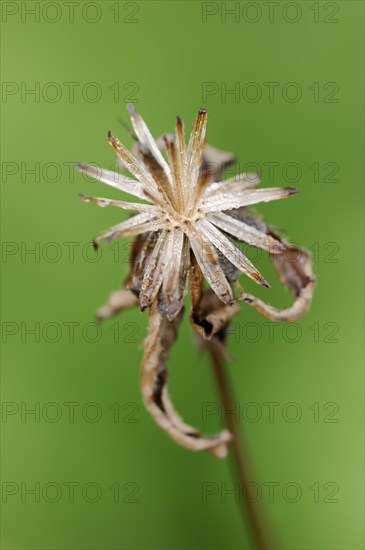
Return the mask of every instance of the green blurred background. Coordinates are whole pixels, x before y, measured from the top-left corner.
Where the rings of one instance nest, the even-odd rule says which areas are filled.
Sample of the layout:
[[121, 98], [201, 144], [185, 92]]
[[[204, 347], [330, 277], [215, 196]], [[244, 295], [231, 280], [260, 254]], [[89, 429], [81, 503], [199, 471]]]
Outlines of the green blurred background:
[[[178, 448], [154, 423], [142, 406], [139, 390], [139, 368], [148, 315], [132, 310], [96, 328], [93, 314], [127, 274], [128, 242], [121, 241], [95, 256], [89, 244], [94, 235], [128, 214], [81, 203], [77, 192], [117, 198], [119, 194], [74, 172], [72, 163], [82, 161], [110, 167], [115, 160], [105, 138], [109, 128], [128, 146], [132, 142], [118, 118], [128, 119], [124, 103], [133, 102], [156, 136], [171, 129], [178, 113], [189, 127], [199, 106], [209, 109], [208, 139], [211, 144], [236, 154], [240, 170], [255, 162], [262, 169], [263, 185], [297, 185], [302, 192], [292, 199], [258, 207], [271, 223], [287, 229], [289, 239], [312, 249], [318, 283], [312, 310], [297, 323], [274, 326], [245, 305], [233, 324], [228, 348], [233, 359], [229, 369], [236, 393], [236, 413], [248, 441], [256, 473], [256, 488], [282, 549], [363, 549], [363, 475], [362, 270], [363, 120], [363, 2], [254, 2], [2, 2], [2, 195], [3, 199], [2, 392], [2, 548], [9, 549], [231, 550], [252, 548], [247, 527], [242, 527], [227, 462]], [[207, 432], [218, 429], [222, 423], [208, 358], [198, 353], [186, 318], [170, 359], [170, 391], [178, 409], [189, 422]], [[276, 281], [269, 261], [259, 258], [255, 262], [274, 286], [269, 292], [242, 278], [245, 288], [280, 306], [291, 299]]]

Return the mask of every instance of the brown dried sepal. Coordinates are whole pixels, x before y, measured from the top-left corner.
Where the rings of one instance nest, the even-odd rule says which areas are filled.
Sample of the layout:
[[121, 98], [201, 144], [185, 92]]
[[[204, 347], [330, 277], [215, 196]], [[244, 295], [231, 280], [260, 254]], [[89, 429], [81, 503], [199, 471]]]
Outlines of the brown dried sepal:
[[282, 242], [286, 245], [286, 250], [282, 253], [269, 254], [272, 260], [278, 274], [280, 282], [289, 289], [295, 299], [293, 304], [286, 308], [280, 310], [272, 306], [267, 304], [258, 298], [250, 294], [243, 292], [239, 298], [241, 300], [255, 309], [264, 316], [273, 321], [280, 321], [285, 322], [297, 320], [307, 312], [311, 304], [316, 281], [312, 268], [311, 254], [308, 250], [290, 244], [285, 242], [276, 234], [270, 232], [271, 235]]
[[144, 275], [146, 266], [157, 241], [160, 232], [153, 232], [151, 233], [143, 233], [135, 238], [132, 244], [130, 252], [130, 270], [124, 282], [125, 287], [133, 292], [138, 297], [141, 290]]
[[96, 319], [100, 321], [111, 317], [115, 315], [125, 309], [132, 308], [138, 304], [138, 299], [133, 293], [128, 290], [118, 290], [111, 293], [109, 297], [108, 302], [99, 308], [96, 313]]
[[224, 171], [236, 161], [235, 157], [232, 153], [228, 152], [222, 151], [208, 144], [206, 144], [203, 151], [202, 161], [202, 177], [210, 182], [217, 182], [223, 180]]
[[203, 348], [207, 346], [208, 341], [214, 341], [214, 348], [224, 359], [229, 360], [225, 345], [230, 319], [240, 311], [238, 305], [225, 305], [216, 295], [211, 289], [203, 289], [203, 276], [201, 271], [193, 254], [191, 256], [190, 279], [191, 294], [192, 300], [190, 315], [190, 321], [196, 335], [198, 345]]
[[227, 446], [231, 439], [231, 434], [226, 430], [211, 436], [205, 436], [184, 422], [176, 412], [170, 400], [167, 389], [167, 380], [168, 376], [166, 365], [169, 350], [176, 338], [178, 329], [182, 316], [182, 311], [173, 321], [169, 321], [159, 310], [156, 300], [150, 308], [149, 319], [149, 331], [144, 343], [144, 357], [141, 368], [141, 390], [146, 407], [158, 425], [179, 445], [193, 451], [199, 451], [206, 450], [216, 457], [225, 457], [227, 453]]

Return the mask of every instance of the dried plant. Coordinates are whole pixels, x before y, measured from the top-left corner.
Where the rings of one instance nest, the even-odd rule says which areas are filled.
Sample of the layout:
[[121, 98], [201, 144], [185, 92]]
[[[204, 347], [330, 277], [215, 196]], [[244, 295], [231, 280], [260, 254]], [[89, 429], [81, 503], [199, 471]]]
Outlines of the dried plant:
[[[225, 339], [229, 321], [238, 311], [237, 303], [241, 300], [272, 320], [287, 321], [299, 318], [309, 308], [315, 283], [309, 252], [286, 242], [249, 207], [255, 204], [288, 197], [296, 193], [293, 187], [256, 189], [260, 178], [255, 174], [243, 174], [221, 181], [223, 170], [234, 161], [233, 155], [221, 152], [207, 144], [205, 139], [207, 110], [199, 109], [187, 144], [185, 143], [184, 126], [179, 116], [176, 121], [175, 133], [164, 136], [155, 141], [141, 116], [129, 105], [135, 145], [131, 153], [109, 131], [107, 140], [116, 153], [120, 168], [129, 175], [79, 164], [77, 169], [100, 181], [136, 197], [145, 202], [128, 202], [81, 195], [82, 200], [104, 206], [110, 205], [136, 212], [136, 214], [97, 235], [93, 241], [96, 247], [103, 238], [107, 243], [122, 236], [134, 237], [130, 272], [125, 282], [126, 289], [112, 293], [109, 302], [98, 311], [98, 318], [103, 319], [139, 303], [141, 310], [150, 309], [149, 332], [144, 344], [144, 357], [141, 369], [141, 389], [145, 404], [158, 425], [182, 446], [192, 450], [207, 450], [215, 456], [224, 457], [233, 434], [226, 430], [212, 436], [205, 436], [184, 422], [176, 412], [168, 395], [166, 362], [169, 350], [176, 338], [189, 279], [191, 298], [190, 321], [199, 340], [214, 346], [215, 353], [225, 356]], [[268, 283], [251, 262], [236, 245], [237, 241], [261, 248], [269, 253], [281, 281], [294, 295], [294, 304], [280, 311], [245, 292], [236, 280], [241, 272], [260, 284], [269, 287]], [[204, 285], [204, 277], [209, 284], [209, 290]]]

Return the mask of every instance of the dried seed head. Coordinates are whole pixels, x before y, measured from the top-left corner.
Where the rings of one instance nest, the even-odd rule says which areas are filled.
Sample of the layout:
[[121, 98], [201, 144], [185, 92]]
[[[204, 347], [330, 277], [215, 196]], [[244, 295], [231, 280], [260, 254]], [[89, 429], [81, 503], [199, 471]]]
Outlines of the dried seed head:
[[[112, 293], [109, 303], [98, 311], [98, 318], [103, 319], [138, 302], [142, 310], [150, 307], [150, 321], [149, 332], [144, 344], [145, 352], [141, 373], [141, 390], [146, 406], [159, 426], [163, 429], [179, 444], [191, 450], [207, 450], [216, 457], [224, 457], [232, 435], [225, 430], [213, 436], [205, 436], [184, 422], [175, 411], [168, 395], [166, 361], [169, 349], [175, 339], [182, 313], [187, 277], [189, 272], [192, 303], [190, 320], [199, 338], [214, 341], [215, 349], [225, 355], [224, 345], [229, 320], [237, 311], [237, 301], [241, 300], [272, 320], [290, 321], [299, 317], [309, 308], [315, 284], [309, 253], [286, 243], [248, 209], [250, 205], [288, 197], [298, 192], [294, 187], [256, 189], [259, 182], [257, 175], [243, 174], [221, 181], [224, 167], [233, 161], [232, 154], [220, 152], [205, 143], [207, 110], [199, 109], [187, 144], [185, 144], [184, 125], [178, 116], [174, 135], [155, 141], [145, 123], [133, 106], [128, 105], [136, 144], [130, 153], [109, 130], [108, 140], [118, 157], [119, 165], [133, 177], [83, 164], [76, 165], [80, 171], [145, 202], [127, 202], [79, 194], [84, 202], [94, 202], [102, 207], [110, 205], [134, 211], [135, 215], [97, 235], [93, 241], [95, 248], [103, 238], [107, 243], [122, 236], [135, 236], [131, 256], [131, 271], [126, 280], [127, 291]], [[270, 287], [267, 281], [234, 243], [234, 239], [270, 252], [282, 283], [288, 287], [295, 297], [294, 305], [280, 311], [244, 291], [237, 282], [237, 276], [241, 271], [263, 286]], [[240, 296], [234, 299], [232, 283], [240, 289]], [[203, 277], [212, 289], [203, 291]], [[166, 151], [168, 162], [163, 155], [162, 150]]]
[[161, 232], [148, 261], [144, 263], [143, 282], [140, 286], [139, 298], [142, 309], [149, 307], [159, 293], [161, 306], [170, 320], [176, 316], [182, 307], [184, 296], [185, 279], [190, 263], [190, 255], [183, 251], [192, 248], [200, 268], [209, 284], [218, 297], [226, 304], [232, 303], [233, 297], [229, 282], [219, 258], [223, 256], [233, 266], [263, 286], [270, 287], [266, 280], [227, 235], [251, 245], [275, 252], [280, 252], [286, 247], [277, 239], [230, 215], [237, 209], [250, 205], [288, 197], [297, 192], [293, 187], [256, 189], [259, 179], [245, 174], [223, 181], [211, 181], [211, 172], [203, 169], [207, 110], [202, 108], [198, 112], [187, 144], [184, 143], [184, 130], [182, 120], [177, 117], [174, 137], [164, 136], [163, 141], [168, 158], [167, 162], [145, 123], [133, 106], [128, 105], [134, 133], [138, 141], [138, 151], [136, 155], [132, 154], [108, 131], [108, 140], [118, 157], [121, 164], [135, 179], [105, 170], [89, 170], [86, 165], [78, 164], [78, 168], [101, 181], [146, 201], [142, 203], [131, 203], [102, 198], [80, 197], [87, 202], [94, 202], [100, 206], [112, 205], [138, 212], [134, 216], [100, 233], [93, 241], [96, 247], [103, 238], [108, 242], [123, 236], [136, 236], [150, 232]]

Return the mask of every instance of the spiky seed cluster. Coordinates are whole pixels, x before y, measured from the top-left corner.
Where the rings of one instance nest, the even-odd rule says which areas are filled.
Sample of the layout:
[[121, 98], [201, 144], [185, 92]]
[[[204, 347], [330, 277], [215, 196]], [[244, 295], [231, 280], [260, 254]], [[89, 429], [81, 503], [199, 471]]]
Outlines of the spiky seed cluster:
[[232, 304], [234, 299], [231, 287], [222, 264], [222, 254], [226, 261], [258, 283], [269, 287], [266, 280], [227, 235], [251, 245], [276, 253], [282, 253], [286, 246], [280, 241], [230, 214], [234, 209], [287, 197], [297, 192], [293, 187], [257, 189], [259, 178], [244, 174], [222, 181], [212, 181], [202, 169], [202, 163], [208, 111], [200, 109], [195, 119], [188, 143], [185, 143], [184, 127], [181, 119], [177, 117], [174, 137], [164, 136], [164, 145], [167, 155], [167, 162], [141, 116], [129, 105], [131, 120], [138, 144], [138, 156], [131, 153], [109, 132], [108, 141], [117, 154], [120, 166], [135, 177], [131, 178], [109, 170], [99, 169], [83, 164], [78, 165], [79, 170], [115, 188], [132, 195], [146, 202], [128, 202], [80, 195], [85, 202], [94, 202], [100, 206], [110, 205], [137, 212], [134, 216], [100, 233], [94, 240], [96, 247], [103, 238], [108, 242], [122, 236], [132, 236], [141, 239], [136, 252], [136, 269], [139, 273], [140, 283], [131, 289], [138, 293], [141, 308], [146, 309], [158, 296], [160, 310], [165, 312], [170, 321], [176, 317], [183, 305], [187, 275], [190, 264], [190, 252], [194, 254], [202, 273], [220, 300], [226, 304]]

